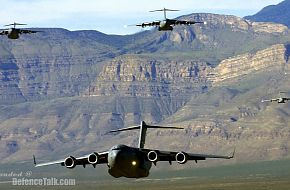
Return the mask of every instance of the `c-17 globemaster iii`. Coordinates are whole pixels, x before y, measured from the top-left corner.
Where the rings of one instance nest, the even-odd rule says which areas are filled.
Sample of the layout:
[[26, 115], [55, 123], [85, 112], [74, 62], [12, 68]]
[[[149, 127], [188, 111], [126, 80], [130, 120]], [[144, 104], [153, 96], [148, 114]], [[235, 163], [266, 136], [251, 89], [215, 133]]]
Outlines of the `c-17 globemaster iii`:
[[25, 24], [15, 23], [15, 22], [12, 24], [4, 25], [7, 26], [14, 26], [14, 27], [7, 29], [0, 30], [0, 35], [5, 35], [10, 39], [18, 39], [20, 36], [20, 34], [30, 34], [39, 32], [41, 31], [36, 31], [25, 29], [20, 29], [16, 28], [16, 25], [27, 25]]
[[134, 26], [139, 26], [143, 28], [146, 27], [150, 27], [154, 26], [158, 27], [158, 30], [161, 31], [171, 31], [173, 30], [173, 26], [178, 25], [192, 25], [198, 23], [206, 24], [206, 22], [198, 21], [189, 21], [185, 20], [169, 19], [166, 16], [166, 11], [180, 11], [178, 10], [174, 10], [163, 8], [164, 9], [149, 11], [152, 12], [163, 11], [164, 13], [164, 20], [160, 21], [146, 22], [139, 24], [138, 24]]
[[279, 92], [279, 96], [280, 97], [271, 99], [267, 100], [264, 100], [264, 99], [260, 102], [275, 102], [275, 101], [280, 104], [283, 103], [283, 104], [287, 102], [288, 101], [290, 101], [290, 98], [288, 97], [282, 97], [281, 94], [283, 93], [287, 93], [285, 92]]
[[188, 153], [184, 152], [165, 151], [153, 149], [148, 149], [144, 148], [146, 134], [147, 128], [174, 129], [182, 129], [184, 128], [172, 127], [166, 127], [147, 125], [143, 120], [140, 125], [116, 130], [110, 132], [115, 132], [132, 130], [139, 129], [140, 131], [139, 139], [139, 143], [138, 147], [132, 147], [120, 144], [113, 146], [110, 150], [102, 152], [92, 152], [91, 154], [76, 158], [72, 156], [66, 158], [61, 160], [38, 164], [37, 164], [34, 156], [34, 161], [35, 167], [46, 166], [48, 165], [59, 164], [68, 168], [72, 169], [76, 167], [76, 165], [80, 165], [84, 167], [87, 165], [91, 165], [94, 167], [99, 164], [107, 164], [108, 168], [108, 173], [112, 176], [118, 178], [118, 177], [137, 178], [147, 177], [151, 168], [153, 162], [155, 166], [157, 162], [162, 161], [167, 161], [171, 164], [173, 161], [177, 161], [180, 164], [185, 164], [189, 160], [193, 160], [196, 162], [199, 160], [205, 160], [208, 158], [213, 158], [230, 159], [234, 157], [234, 153], [230, 156], [226, 156], [203, 154]]

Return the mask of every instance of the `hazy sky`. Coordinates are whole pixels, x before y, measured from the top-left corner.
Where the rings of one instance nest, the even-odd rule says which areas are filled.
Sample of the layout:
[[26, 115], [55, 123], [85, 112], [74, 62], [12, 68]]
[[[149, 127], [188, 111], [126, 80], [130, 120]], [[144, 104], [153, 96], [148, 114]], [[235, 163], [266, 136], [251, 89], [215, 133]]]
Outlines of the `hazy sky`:
[[147, 21], [159, 20], [163, 18], [163, 13], [149, 13], [148, 10], [160, 9], [164, 7], [168, 8], [182, 10], [178, 12], [170, 12], [166, 15], [170, 18], [174, 18], [178, 16], [193, 13], [205, 12], [237, 15], [242, 17], [248, 15], [254, 14], [267, 5], [282, 3], [282, 0], [101, 0], [16, 0], [0, 0], [1, 9], [0, 10], [1, 25], [17, 22], [30, 24], [27, 27], [59, 27], [71, 30], [97, 30], [109, 34], [127, 34], [140, 31], [140, 28], [134, 27], [124, 28], [124, 25], [136, 24]]

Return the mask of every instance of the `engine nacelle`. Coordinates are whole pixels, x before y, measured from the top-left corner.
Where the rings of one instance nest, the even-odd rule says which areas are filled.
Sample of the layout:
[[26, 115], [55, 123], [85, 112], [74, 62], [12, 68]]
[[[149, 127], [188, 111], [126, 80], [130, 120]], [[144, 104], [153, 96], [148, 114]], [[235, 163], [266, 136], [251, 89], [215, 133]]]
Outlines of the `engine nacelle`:
[[72, 156], [68, 157], [67, 157], [64, 162], [64, 164], [67, 168], [72, 169], [76, 166], [76, 159]]
[[153, 151], [148, 152], [147, 157], [150, 162], [157, 162], [159, 158], [159, 157], [157, 152], [152, 150]]
[[88, 156], [88, 161], [89, 163], [95, 165], [93, 164], [97, 164], [99, 157], [98, 153], [95, 152], [91, 154]]
[[188, 158], [188, 157], [187, 153], [183, 152], [178, 152], [175, 157], [176, 161], [180, 164], [185, 164], [187, 162]]

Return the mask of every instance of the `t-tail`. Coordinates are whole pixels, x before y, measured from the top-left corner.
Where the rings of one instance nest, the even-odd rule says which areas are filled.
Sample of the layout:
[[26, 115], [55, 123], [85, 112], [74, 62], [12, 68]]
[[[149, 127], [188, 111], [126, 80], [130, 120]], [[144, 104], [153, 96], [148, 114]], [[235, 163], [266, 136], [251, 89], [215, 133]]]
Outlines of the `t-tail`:
[[167, 20], [166, 11], [178, 11], [180, 10], [175, 10], [163, 8], [164, 9], [150, 11], [148, 12], [154, 12], [163, 11], [164, 13], [164, 20]]
[[13, 26], [14, 30], [15, 29], [17, 25], [28, 25], [26, 24], [17, 23], [13, 22], [15, 23], [4, 25], [5, 26]]
[[166, 127], [151, 125], [147, 125], [143, 120], [140, 125], [136, 126], [129, 127], [121, 129], [115, 130], [110, 131], [110, 133], [115, 132], [126, 131], [140, 129], [139, 139], [138, 148], [143, 149], [145, 144], [146, 134], [148, 128], [153, 128], [157, 129], [155, 128], [166, 129], [183, 129], [185, 128], [175, 127]]

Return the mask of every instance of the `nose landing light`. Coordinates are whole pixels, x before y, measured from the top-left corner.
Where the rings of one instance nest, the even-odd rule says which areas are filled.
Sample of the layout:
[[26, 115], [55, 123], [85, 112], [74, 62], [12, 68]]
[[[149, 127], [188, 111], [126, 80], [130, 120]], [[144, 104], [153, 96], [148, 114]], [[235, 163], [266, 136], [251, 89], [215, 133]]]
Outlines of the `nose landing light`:
[[132, 166], [136, 166], [137, 164], [137, 162], [136, 161], [132, 161]]

